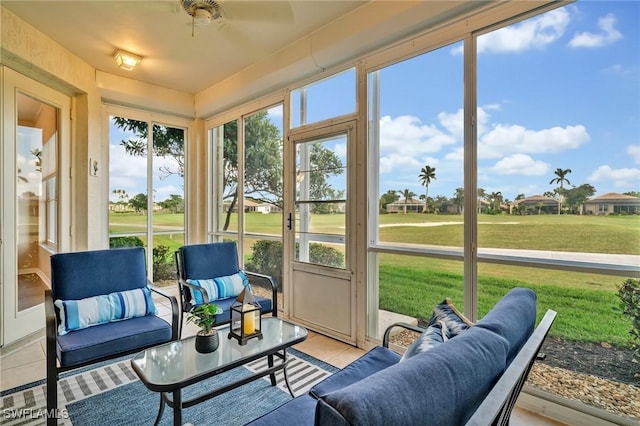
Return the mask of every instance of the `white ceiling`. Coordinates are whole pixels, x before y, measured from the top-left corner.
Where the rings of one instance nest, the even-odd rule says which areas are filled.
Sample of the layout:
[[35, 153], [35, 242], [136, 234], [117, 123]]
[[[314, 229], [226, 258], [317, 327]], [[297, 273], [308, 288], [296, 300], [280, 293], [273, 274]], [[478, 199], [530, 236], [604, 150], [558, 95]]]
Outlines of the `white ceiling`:
[[[196, 27], [192, 37], [192, 19], [181, 6], [179, 0], [85, 1], [24, 1], [1, 0], [3, 6], [98, 70], [160, 86], [196, 94], [268, 56], [321, 27], [363, 5], [369, 1], [325, 0], [270, 1], [220, 0], [224, 16], [204, 27]], [[143, 56], [143, 62], [131, 72], [118, 69], [112, 57], [117, 48]]]

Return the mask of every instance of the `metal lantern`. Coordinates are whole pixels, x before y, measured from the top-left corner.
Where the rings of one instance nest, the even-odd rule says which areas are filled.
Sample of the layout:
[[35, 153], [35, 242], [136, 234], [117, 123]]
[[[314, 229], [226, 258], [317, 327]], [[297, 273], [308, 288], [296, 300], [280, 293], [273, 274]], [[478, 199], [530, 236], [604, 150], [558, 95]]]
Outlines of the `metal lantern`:
[[262, 339], [261, 324], [261, 309], [259, 304], [256, 300], [249, 287], [247, 285], [231, 306], [231, 320], [229, 338], [236, 338], [240, 345], [245, 345], [248, 340], [255, 337]]

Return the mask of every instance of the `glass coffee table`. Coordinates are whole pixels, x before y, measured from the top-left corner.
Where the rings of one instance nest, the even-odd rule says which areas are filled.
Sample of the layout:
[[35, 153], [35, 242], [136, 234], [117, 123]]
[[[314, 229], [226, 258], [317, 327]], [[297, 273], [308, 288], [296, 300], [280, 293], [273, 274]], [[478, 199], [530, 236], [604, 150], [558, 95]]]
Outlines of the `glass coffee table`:
[[[160, 405], [155, 424], [159, 423], [163, 413], [165, 404], [173, 408], [173, 425], [182, 425], [182, 409], [190, 407], [269, 374], [272, 386], [276, 385], [275, 371], [283, 370], [286, 385], [290, 393], [294, 396], [289, 383], [286, 369], [288, 361], [286, 349], [305, 340], [308, 332], [305, 328], [275, 317], [264, 317], [261, 323], [262, 339], [252, 338], [244, 345], [240, 345], [236, 339], [228, 339], [229, 325], [218, 329], [220, 344], [216, 351], [205, 354], [198, 353], [195, 349], [195, 336], [153, 347], [138, 353], [131, 360], [132, 367], [141, 380], [148, 389], [160, 393]], [[218, 388], [190, 400], [182, 401], [181, 392], [185, 387], [267, 356], [267, 369]]]

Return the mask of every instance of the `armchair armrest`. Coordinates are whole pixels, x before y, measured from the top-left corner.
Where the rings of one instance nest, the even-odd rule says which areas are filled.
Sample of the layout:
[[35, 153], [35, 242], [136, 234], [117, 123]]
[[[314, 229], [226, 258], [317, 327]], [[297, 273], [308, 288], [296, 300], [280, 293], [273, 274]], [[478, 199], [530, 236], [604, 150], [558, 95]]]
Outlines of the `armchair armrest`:
[[260, 280], [268, 282], [271, 287], [272, 297], [272, 315], [277, 317], [278, 308], [277, 305], [277, 286], [273, 278], [267, 275], [249, 271], [243, 270], [248, 279], [251, 281], [251, 278], [256, 278]]
[[[197, 291], [201, 293], [203, 301], [203, 304], [209, 304], [210, 302], [209, 297], [207, 292], [203, 290], [203, 288], [193, 284], [189, 283], [185, 280], [181, 278], [179, 278], [180, 284], [184, 287], [188, 287], [193, 293], [193, 291]], [[190, 300], [188, 301], [193, 307], [193, 302], [194, 301]], [[192, 298], [190, 299], [193, 299], [193, 295]]]
[[45, 343], [46, 355], [45, 353], [46, 361], [47, 389], [47, 405], [55, 406], [57, 401], [57, 382], [58, 378], [56, 345], [57, 327], [57, 320], [52, 292], [52, 289], [46, 289], [44, 297], [45, 313], [45, 325], [46, 339]]
[[405, 329], [419, 333], [424, 333], [425, 329], [417, 326], [402, 322], [396, 322], [387, 327], [384, 334], [383, 339], [383, 347], [388, 348], [390, 338], [392, 329], [396, 327], [400, 327]]
[[181, 314], [179, 306], [176, 297], [167, 294], [159, 290], [148, 280], [148, 287], [152, 292], [157, 294], [168, 299], [171, 305], [172, 313], [172, 340], [177, 340], [180, 335], [180, 330]]

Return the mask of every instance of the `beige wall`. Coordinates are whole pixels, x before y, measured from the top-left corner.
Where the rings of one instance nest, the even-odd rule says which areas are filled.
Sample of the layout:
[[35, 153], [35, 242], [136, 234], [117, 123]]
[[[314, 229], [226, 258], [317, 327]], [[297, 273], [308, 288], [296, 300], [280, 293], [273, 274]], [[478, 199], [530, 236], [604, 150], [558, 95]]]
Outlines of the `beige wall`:
[[[0, 8], [0, 63], [32, 79], [47, 85], [72, 98], [71, 156], [71, 174], [72, 178], [71, 203], [68, 213], [72, 224], [72, 240], [70, 250], [96, 249], [108, 247], [108, 196], [108, 140], [104, 140], [102, 108], [102, 102], [111, 102], [123, 105], [142, 106], [182, 117], [194, 117], [194, 95], [183, 93], [100, 72], [4, 8]], [[89, 158], [98, 160], [101, 171], [97, 177], [88, 177]], [[195, 140], [203, 144], [204, 134], [195, 135]]]

